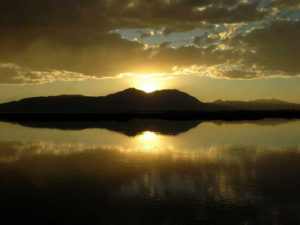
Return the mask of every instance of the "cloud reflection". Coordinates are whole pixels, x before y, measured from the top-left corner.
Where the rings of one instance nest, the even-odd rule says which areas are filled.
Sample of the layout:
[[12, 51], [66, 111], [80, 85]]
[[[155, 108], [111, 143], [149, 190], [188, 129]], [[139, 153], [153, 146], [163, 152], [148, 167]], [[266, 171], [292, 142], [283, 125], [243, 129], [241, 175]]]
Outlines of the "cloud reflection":
[[[164, 220], [174, 218], [173, 222], [189, 217], [194, 221], [198, 218], [208, 224], [212, 224], [216, 215], [221, 216], [219, 209], [241, 223], [250, 220], [256, 221], [263, 213], [265, 225], [274, 220], [278, 221], [288, 219], [285, 210], [289, 206], [295, 209], [289, 212], [289, 217], [294, 223], [300, 210], [297, 206], [300, 200], [298, 191], [300, 187], [299, 178], [300, 149], [281, 149], [281, 151], [265, 148], [261, 150], [254, 148], [238, 148], [234, 146], [220, 147], [210, 151], [203, 151], [199, 154], [191, 153], [189, 157], [171, 152], [167, 152], [156, 154], [152, 152], [123, 152], [116, 149], [88, 149], [70, 154], [41, 154], [39, 146], [31, 146], [18, 143], [1, 143], [2, 152], [7, 146], [19, 148], [17, 155], [26, 149], [27, 153], [17, 160], [6, 163], [0, 162], [0, 174], [1, 180], [0, 193], [6, 193], [6, 196], [0, 195], [4, 202], [12, 204], [14, 194], [20, 196], [23, 200], [18, 210], [22, 212], [26, 210], [37, 210], [43, 214], [43, 208], [36, 209], [35, 207], [46, 202], [68, 200], [56, 206], [61, 211], [70, 206], [71, 210], [76, 210], [75, 200], [85, 206], [87, 202], [94, 201], [93, 205], [88, 208], [93, 211], [81, 211], [79, 215], [96, 217], [93, 210], [101, 208], [100, 215], [107, 220], [106, 224], [113, 224], [124, 212], [125, 218], [132, 217], [139, 221], [144, 219], [159, 218], [154, 224], [164, 224]], [[32, 204], [32, 199], [27, 199], [23, 194], [30, 196], [39, 200]], [[61, 218], [55, 209], [52, 213], [54, 219]], [[169, 213], [158, 213], [168, 205]], [[105, 213], [109, 209], [114, 211], [115, 217]], [[224, 224], [232, 224], [232, 220], [226, 217]], [[240, 219], [233, 214], [246, 212]], [[188, 210], [177, 211], [177, 207], [181, 208], [183, 204]], [[21, 189], [23, 193], [19, 194], [13, 190]], [[274, 208], [278, 210], [274, 218]], [[152, 215], [146, 214], [149, 209]], [[43, 193], [39, 198], [37, 193]]]

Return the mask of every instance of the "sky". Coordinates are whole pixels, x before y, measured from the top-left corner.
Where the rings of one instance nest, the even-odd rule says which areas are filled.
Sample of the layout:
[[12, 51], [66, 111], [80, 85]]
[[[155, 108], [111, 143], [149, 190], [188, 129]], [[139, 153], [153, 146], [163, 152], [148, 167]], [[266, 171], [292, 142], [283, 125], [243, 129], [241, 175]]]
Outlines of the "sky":
[[220, 99], [229, 100], [279, 99], [300, 103], [300, 0], [143, 0], [0, 0], [0, 102], [22, 99], [28, 97], [67, 94], [79, 94], [95, 96], [105, 95], [131, 87], [137, 88], [150, 92], [159, 89], [178, 89], [186, 92], [205, 102]]

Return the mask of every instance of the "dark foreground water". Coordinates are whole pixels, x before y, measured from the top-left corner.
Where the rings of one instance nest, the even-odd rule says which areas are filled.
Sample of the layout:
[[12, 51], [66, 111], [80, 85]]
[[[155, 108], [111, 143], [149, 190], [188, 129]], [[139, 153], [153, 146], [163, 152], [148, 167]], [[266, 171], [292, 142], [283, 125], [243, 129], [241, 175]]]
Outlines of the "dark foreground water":
[[253, 224], [257, 225], [280, 224], [300, 224], [300, 121], [261, 121], [237, 123], [185, 121], [141, 121], [135, 120], [127, 123], [111, 122], [54, 124], [28, 123], [23, 125], [6, 123], [0, 123], [0, 218], [8, 224], [24, 223], [35, 224], [108, 224], [149, 224], [153, 225], [184, 224]]

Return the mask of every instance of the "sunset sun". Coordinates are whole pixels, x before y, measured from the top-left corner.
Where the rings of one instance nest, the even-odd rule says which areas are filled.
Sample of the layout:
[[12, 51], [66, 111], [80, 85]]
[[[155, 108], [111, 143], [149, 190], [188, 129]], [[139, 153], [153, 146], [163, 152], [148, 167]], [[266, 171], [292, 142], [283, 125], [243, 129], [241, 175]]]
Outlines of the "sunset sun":
[[159, 88], [158, 87], [156, 84], [152, 83], [143, 83], [140, 85], [140, 89], [146, 92], [146, 93], [150, 93], [155, 91]]

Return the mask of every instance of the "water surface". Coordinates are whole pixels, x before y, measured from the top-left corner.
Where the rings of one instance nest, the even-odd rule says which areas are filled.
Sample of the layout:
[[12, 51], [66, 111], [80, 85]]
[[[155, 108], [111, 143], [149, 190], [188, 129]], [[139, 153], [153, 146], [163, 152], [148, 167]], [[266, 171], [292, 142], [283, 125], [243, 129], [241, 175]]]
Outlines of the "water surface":
[[300, 224], [300, 121], [278, 120], [269, 120], [246, 122], [222, 122], [139, 120], [126, 122], [65, 123], [35, 123], [17, 124], [0, 122], [0, 215], [3, 220], [8, 219], [12, 222], [20, 222], [29, 221], [33, 224], [264, 224]]

